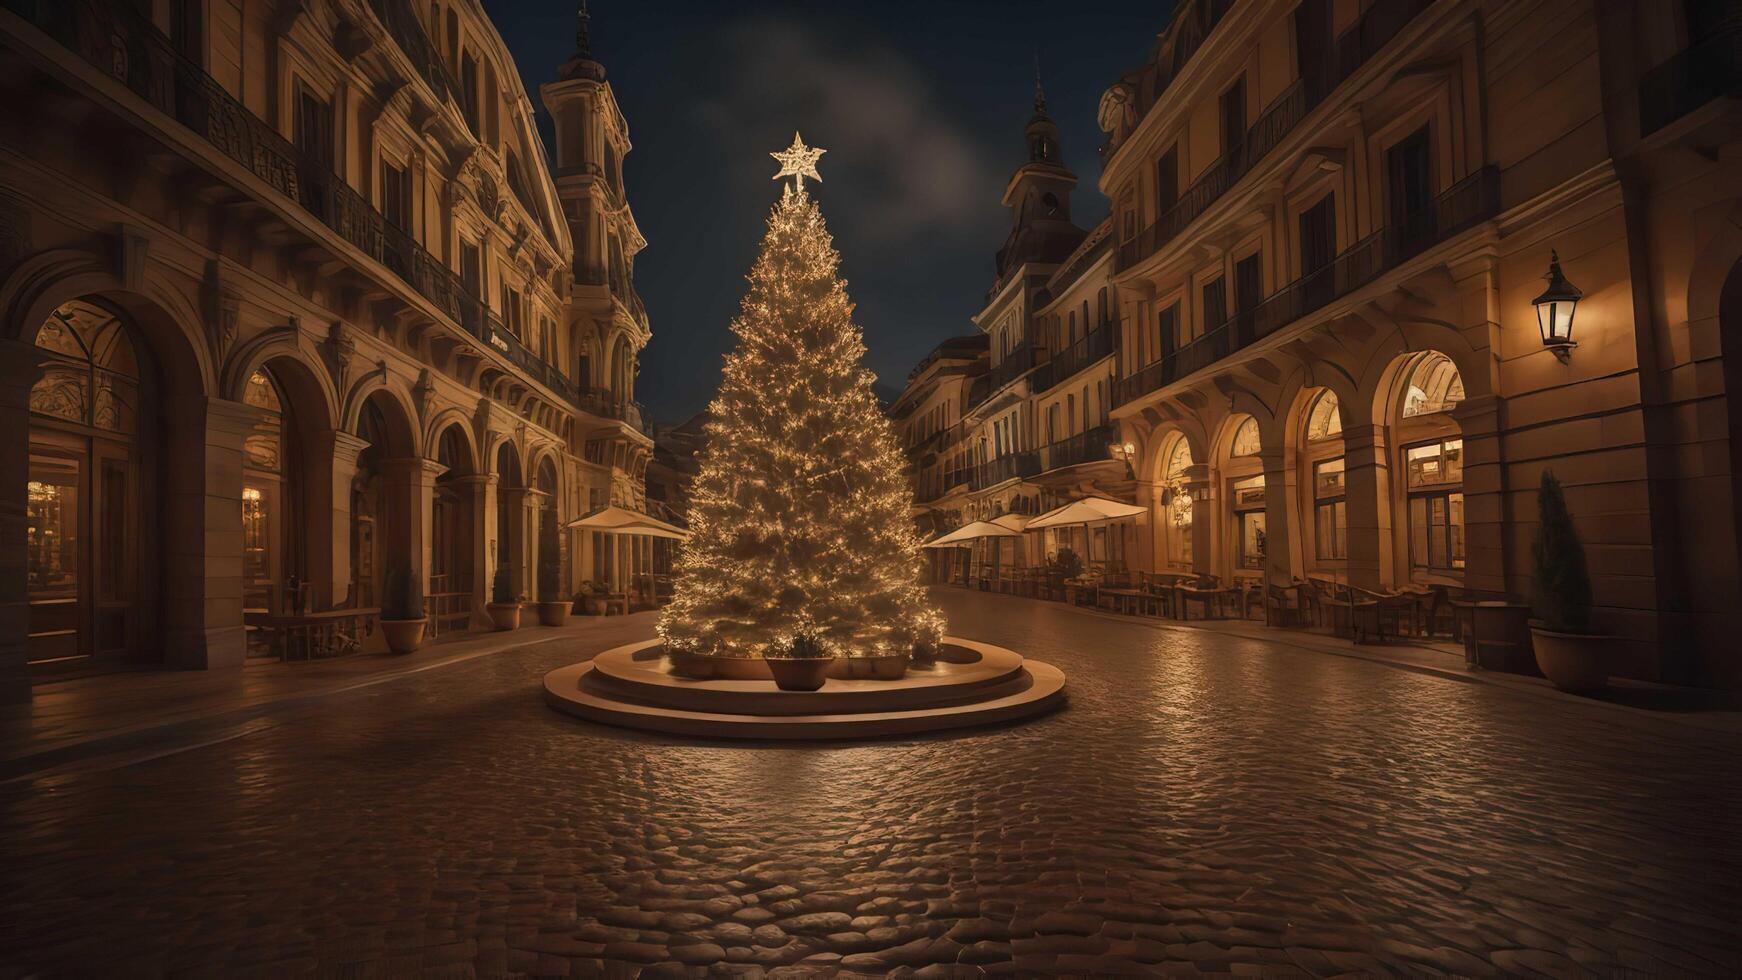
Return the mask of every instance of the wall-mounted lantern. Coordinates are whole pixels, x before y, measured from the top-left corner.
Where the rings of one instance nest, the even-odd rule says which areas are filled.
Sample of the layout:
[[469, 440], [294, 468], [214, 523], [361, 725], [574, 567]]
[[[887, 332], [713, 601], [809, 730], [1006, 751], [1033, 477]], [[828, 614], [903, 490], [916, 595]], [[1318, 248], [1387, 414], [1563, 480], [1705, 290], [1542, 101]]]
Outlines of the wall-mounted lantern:
[[1126, 464], [1128, 477], [1135, 480], [1134, 463], [1136, 448], [1134, 444], [1130, 442], [1120, 443], [1116, 442], [1109, 445], [1110, 458], [1123, 460]]
[[1562, 272], [1557, 253], [1551, 249], [1551, 261], [1546, 279], [1548, 285], [1544, 292], [1534, 299], [1543, 344], [1563, 363], [1567, 361], [1571, 349], [1577, 345], [1572, 336], [1576, 306], [1582, 297], [1582, 291], [1567, 280]]

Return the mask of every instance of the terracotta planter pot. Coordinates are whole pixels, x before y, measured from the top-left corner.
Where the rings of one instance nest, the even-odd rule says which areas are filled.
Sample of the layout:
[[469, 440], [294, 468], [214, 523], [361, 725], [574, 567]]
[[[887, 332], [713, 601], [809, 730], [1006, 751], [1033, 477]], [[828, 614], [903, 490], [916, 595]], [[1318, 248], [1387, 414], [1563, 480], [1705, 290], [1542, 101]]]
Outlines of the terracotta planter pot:
[[502, 631], [518, 629], [520, 621], [521, 603], [487, 603], [487, 610], [495, 630]]
[[817, 691], [823, 686], [835, 657], [793, 659], [785, 658], [767, 658], [766, 663], [779, 689], [789, 691]]
[[410, 620], [379, 620], [389, 651], [395, 654], [405, 654], [417, 651], [421, 646], [428, 620], [424, 617]]
[[571, 603], [567, 601], [541, 601], [536, 604], [539, 622], [541, 626], [559, 627], [565, 625], [571, 608]]
[[1532, 624], [1531, 630], [1535, 659], [1544, 676], [1562, 690], [1578, 693], [1599, 691], [1607, 687], [1615, 637], [1554, 632]]

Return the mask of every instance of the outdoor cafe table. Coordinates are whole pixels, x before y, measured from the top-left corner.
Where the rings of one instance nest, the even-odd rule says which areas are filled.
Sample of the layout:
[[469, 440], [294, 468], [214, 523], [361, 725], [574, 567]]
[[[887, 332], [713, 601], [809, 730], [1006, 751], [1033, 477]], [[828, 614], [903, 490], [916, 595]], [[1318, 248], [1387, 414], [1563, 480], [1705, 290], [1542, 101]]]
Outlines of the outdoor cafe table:
[[282, 660], [310, 660], [356, 652], [362, 638], [372, 632], [380, 610], [370, 607], [336, 609], [296, 614], [277, 614], [260, 611], [245, 612], [245, 624], [268, 634], [274, 653]]

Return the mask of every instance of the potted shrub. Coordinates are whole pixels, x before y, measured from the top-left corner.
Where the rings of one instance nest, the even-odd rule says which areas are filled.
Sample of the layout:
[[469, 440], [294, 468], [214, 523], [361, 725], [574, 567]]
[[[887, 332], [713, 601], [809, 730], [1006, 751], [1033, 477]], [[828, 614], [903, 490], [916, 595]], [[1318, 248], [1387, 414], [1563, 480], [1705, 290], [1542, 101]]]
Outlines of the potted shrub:
[[602, 583], [596, 583], [589, 580], [584, 580], [575, 595], [575, 600], [580, 604], [582, 613], [595, 616], [605, 614], [604, 601], [605, 588]]
[[1533, 604], [1537, 618], [1531, 621], [1532, 645], [1539, 669], [1556, 686], [1569, 691], [1592, 691], [1606, 687], [1614, 638], [1589, 631], [1591, 588], [1584, 550], [1566, 503], [1561, 486], [1551, 471], [1544, 470], [1538, 492], [1539, 524], [1532, 549], [1535, 589]]
[[1060, 548], [1048, 563], [1048, 572], [1049, 584], [1055, 595], [1059, 591], [1064, 591], [1065, 601], [1074, 605], [1076, 601], [1077, 586], [1076, 582], [1082, 575], [1084, 566], [1081, 558], [1071, 548]]
[[778, 645], [765, 652], [764, 657], [779, 689], [787, 691], [816, 691], [824, 685], [829, 670], [836, 657], [813, 633], [801, 632], [785, 645]]
[[538, 587], [539, 601], [537, 605], [539, 621], [542, 626], [565, 626], [572, 602], [560, 596], [561, 563], [557, 556], [545, 556], [540, 563], [538, 577]]
[[380, 624], [389, 649], [393, 654], [413, 653], [420, 647], [428, 621], [425, 611], [420, 581], [408, 563], [401, 561], [388, 569], [384, 584], [383, 602], [380, 614]]
[[497, 569], [493, 576], [491, 600], [486, 607], [495, 629], [501, 631], [517, 629], [519, 625], [521, 606], [519, 599], [513, 592], [508, 567], [502, 566]]

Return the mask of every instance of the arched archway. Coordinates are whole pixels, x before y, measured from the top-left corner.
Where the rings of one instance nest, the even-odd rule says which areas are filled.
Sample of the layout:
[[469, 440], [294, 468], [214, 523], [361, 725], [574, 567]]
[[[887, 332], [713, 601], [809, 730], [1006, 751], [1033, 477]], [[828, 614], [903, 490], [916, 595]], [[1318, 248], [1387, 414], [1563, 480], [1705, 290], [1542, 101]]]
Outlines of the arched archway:
[[536, 583], [539, 601], [556, 601], [562, 597], [563, 589], [561, 568], [563, 563], [560, 524], [558, 519], [559, 487], [556, 468], [550, 455], [546, 454], [536, 463], [534, 487], [537, 492], [537, 548], [538, 574]]
[[416, 572], [422, 569], [419, 526], [408, 486], [408, 469], [422, 462], [416, 458], [414, 429], [403, 405], [383, 389], [371, 393], [358, 408], [355, 434], [368, 444], [360, 453], [352, 486], [351, 595], [357, 606], [379, 606], [386, 563], [406, 562]]
[[1218, 557], [1216, 563], [1218, 573], [1233, 579], [1257, 577], [1264, 575], [1268, 543], [1265, 475], [1260, 453], [1263, 449], [1259, 420], [1250, 414], [1234, 413], [1223, 421], [1213, 448], [1212, 464], [1221, 506], [1217, 515], [1220, 526], [1216, 536]]
[[1443, 353], [1432, 350], [1397, 356], [1376, 398], [1375, 415], [1391, 433], [1389, 469], [1396, 475], [1391, 481], [1389, 498], [1381, 503], [1391, 509], [1393, 563], [1398, 579], [1427, 584], [1461, 585], [1465, 566], [1465, 538], [1462, 431], [1452, 412], [1465, 397], [1464, 382], [1454, 362]]
[[9, 323], [6, 330], [26, 345], [9, 352], [20, 388], [7, 396], [27, 437], [14, 442], [20, 453], [8, 457], [7, 496], [18, 503], [7, 523], [23, 549], [20, 578], [9, 581], [7, 603], [17, 602], [16, 630], [4, 639], [33, 675], [128, 661], [170, 660], [193, 667], [241, 661], [239, 609], [205, 602], [216, 580], [206, 573], [208, 495], [239, 494], [239, 487], [207, 486], [213, 477], [236, 472], [207, 446], [208, 414], [223, 411], [203, 398], [207, 373], [174, 318], [141, 295], [106, 289], [68, 299], [27, 304], [34, 323]]
[[506, 573], [509, 593], [517, 598], [526, 594], [527, 551], [528, 489], [523, 477], [519, 452], [511, 441], [504, 440], [496, 449], [494, 461], [494, 471], [497, 477], [496, 546], [493, 575]]
[[429, 605], [438, 632], [467, 628], [473, 615], [476, 589], [476, 542], [482, 538], [481, 520], [484, 512], [478, 501], [483, 491], [477, 474], [471, 442], [464, 425], [457, 421], [446, 424], [435, 438], [436, 460], [443, 468], [436, 481], [432, 500]]
[[1196, 549], [1195, 513], [1194, 484], [1196, 461], [1190, 442], [1184, 434], [1177, 431], [1164, 436], [1161, 448], [1156, 457], [1158, 468], [1155, 481], [1159, 491], [1156, 503], [1158, 512], [1156, 546], [1159, 558], [1158, 567], [1187, 573], [1195, 569]]
[[1344, 413], [1341, 399], [1333, 389], [1322, 387], [1304, 388], [1297, 396], [1286, 432], [1293, 445], [1296, 486], [1301, 488], [1297, 507], [1290, 513], [1299, 513], [1300, 565], [1310, 578], [1315, 576], [1346, 581], [1348, 555], [1348, 507], [1343, 435]]

